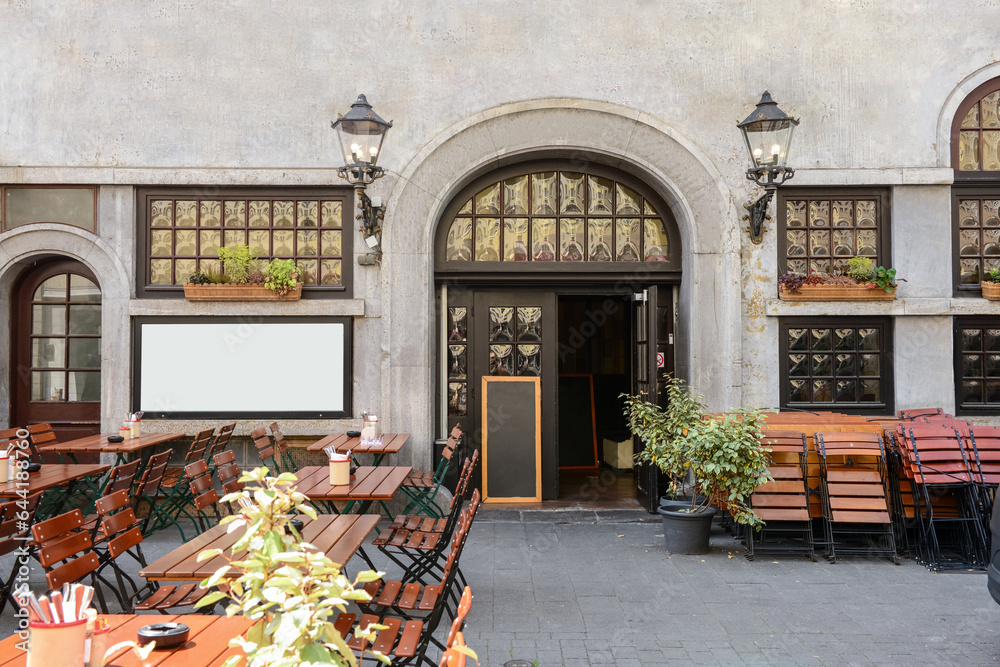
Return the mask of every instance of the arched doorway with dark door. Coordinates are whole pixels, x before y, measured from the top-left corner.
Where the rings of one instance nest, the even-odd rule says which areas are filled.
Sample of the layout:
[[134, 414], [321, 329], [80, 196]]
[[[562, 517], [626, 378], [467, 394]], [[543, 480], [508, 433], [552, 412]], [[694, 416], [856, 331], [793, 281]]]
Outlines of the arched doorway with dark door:
[[[487, 503], [559, 501], [568, 507], [621, 501], [645, 507], [654, 494], [646, 477], [657, 472], [632, 467], [635, 447], [622, 414], [621, 393], [638, 393], [658, 403], [658, 390], [674, 366], [674, 306], [681, 277], [681, 241], [671, 209], [655, 190], [632, 173], [593, 161], [548, 159], [523, 162], [494, 170], [466, 184], [446, 209], [436, 233], [435, 260], [441, 354], [446, 361], [438, 378], [444, 421], [463, 426], [466, 446], [481, 450], [483, 486]], [[538, 382], [534, 401], [522, 402], [509, 392], [492, 402], [487, 385], [499, 376], [507, 383], [522, 380], [526, 387]]]
[[82, 263], [68, 258], [54, 257], [39, 261], [25, 271], [14, 286], [11, 325], [11, 424], [18, 427], [49, 422], [60, 442], [100, 432], [101, 421], [101, 374], [102, 296], [97, 277]]

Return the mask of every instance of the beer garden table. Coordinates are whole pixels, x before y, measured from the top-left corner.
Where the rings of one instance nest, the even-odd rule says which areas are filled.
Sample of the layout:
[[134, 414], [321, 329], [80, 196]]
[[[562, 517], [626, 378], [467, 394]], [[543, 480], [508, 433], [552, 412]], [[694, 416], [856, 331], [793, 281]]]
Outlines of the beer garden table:
[[[230, 557], [234, 556], [229, 549], [245, 533], [241, 528], [227, 533], [229, 525], [217, 525], [140, 570], [139, 575], [146, 579], [162, 581], [199, 581], [208, 577], [226, 563], [222, 555], [199, 563], [196, 558], [202, 550], [216, 548], [221, 549]], [[375, 527], [380, 517], [374, 514], [340, 515], [323, 514], [312, 520], [303, 515], [298, 517], [304, 522], [302, 538], [322, 551], [334, 562], [343, 565], [359, 550], [367, 536]]]
[[139, 454], [145, 449], [185, 437], [185, 433], [150, 433], [116, 443], [108, 442], [108, 437], [118, 434], [107, 433], [88, 436], [67, 442], [42, 445], [37, 448], [42, 455], [50, 453], [65, 454], [75, 463], [77, 454], [100, 453], [113, 453], [117, 455], [116, 464], [119, 465], [127, 462], [130, 455]]
[[72, 495], [77, 482], [84, 480], [97, 497], [99, 485], [95, 485], [88, 477], [96, 475], [102, 475], [112, 467], [106, 464], [42, 464], [39, 471], [28, 474], [28, 480], [17, 481], [16, 477], [5, 483], [0, 483], [0, 499], [22, 498], [43, 491], [54, 491], [58, 488], [62, 493], [44, 496], [45, 504], [39, 507], [38, 513], [40, 518], [57, 515], [63, 511], [65, 503]]
[[[100, 618], [106, 619], [111, 627], [106, 643], [107, 648], [126, 640], [136, 641], [138, 629], [151, 623], [178, 622], [190, 627], [189, 641], [175, 648], [153, 651], [145, 661], [140, 660], [132, 651], [121, 652], [107, 663], [107, 667], [217, 667], [232, 655], [243, 655], [242, 648], [229, 648], [229, 641], [234, 637], [244, 634], [254, 622], [242, 616], [231, 617], [197, 614], [179, 616], [167, 615], [101, 615]], [[22, 641], [16, 633], [0, 642], [0, 667], [21, 667], [26, 664], [27, 653], [16, 645]]]
[[380, 443], [362, 443], [359, 436], [350, 436], [340, 433], [334, 433], [323, 438], [307, 448], [310, 452], [322, 452], [328, 445], [334, 445], [337, 452], [342, 454], [350, 452], [355, 455], [368, 453], [374, 455], [373, 466], [379, 466], [386, 455], [398, 453], [403, 446], [409, 442], [410, 434], [403, 433], [399, 434], [388, 433], [382, 434]]
[[352, 501], [361, 503], [359, 513], [364, 514], [375, 501], [385, 502], [391, 499], [413, 471], [411, 466], [360, 466], [351, 477], [349, 484], [334, 486], [330, 484], [329, 466], [304, 466], [295, 473], [298, 479], [296, 486], [298, 491], [308, 496], [311, 500], [329, 503], [335, 501]]

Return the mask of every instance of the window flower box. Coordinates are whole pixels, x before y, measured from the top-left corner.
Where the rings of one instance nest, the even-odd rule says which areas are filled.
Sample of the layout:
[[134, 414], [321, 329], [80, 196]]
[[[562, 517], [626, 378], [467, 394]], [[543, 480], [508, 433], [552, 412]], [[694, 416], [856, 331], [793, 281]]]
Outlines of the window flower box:
[[995, 301], [1000, 300], [1000, 283], [988, 281], [984, 281], [981, 283], [982, 291], [982, 296], [988, 300]]
[[267, 289], [262, 283], [252, 284], [200, 284], [184, 283], [184, 289], [185, 298], [190, 301], [295, 301], [301, 299], [302, 285], [300, 281], [295, 287], [280, 295], [273, 290]]
[[896, 296], [895, 288], [890, 292], [870, 282], [869, 284], [846, 285], [802, 285], [797, 292], [791, 292], [783, 286], [779, 286], [779, 299], [786, 301], [885, 301], [894, 300]]

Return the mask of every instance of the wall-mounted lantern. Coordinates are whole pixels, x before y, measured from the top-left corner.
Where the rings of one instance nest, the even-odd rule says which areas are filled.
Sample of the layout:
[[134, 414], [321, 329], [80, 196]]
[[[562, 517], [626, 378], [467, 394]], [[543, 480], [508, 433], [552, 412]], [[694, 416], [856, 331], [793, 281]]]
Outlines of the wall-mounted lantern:
[[359, 264], [368, 265], [377, 263], [381, 258], [381, 222], [384, 218], [385, 209], [380, 200], [372, 201], [365, 192], [365, 188], [384, 174], [384, 168], [377, 166], [385, 136], [393, 124], [384, 120], [374, 112], [365, 95], [360, 94], [346, 115], [338, 115], [338, 120], [331, 122], [342, 151], [343, 166], [338, 168], [338, 175], [354, 185], [357, 191], [360, 211], [358, 218], [362, 224], [361, 230], [367, 245], [372, 251], [358, 258]]
[[765, 194], [755, 201], [744, 205], [749, 213], [742, 219], [749, 222], [748, 231], [754, 244], [762, 243], [763, 224], [767, 217], [767, 209], [770, 199], [776, 188], [794, 176], [794, 170], [785, 165], [794, 128], [800, 121], [780, 110], [766, 90], [755, 110], [739, 125], [752, 166], [747, 169], [746, 177], [765, 189]]

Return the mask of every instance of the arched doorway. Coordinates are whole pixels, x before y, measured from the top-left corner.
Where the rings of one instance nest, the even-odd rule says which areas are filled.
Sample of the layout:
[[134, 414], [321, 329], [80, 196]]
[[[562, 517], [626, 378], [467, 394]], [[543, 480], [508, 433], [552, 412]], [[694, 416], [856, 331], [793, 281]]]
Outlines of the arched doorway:
[[[438, 380], [447, 425], [461, 423], [473, 447], [481, 448], [484, 424], [497, 415], [481, 403], [482, 379], [493, 375], [540, 377], [541, 498], [550, 501], [573, 492], [595, 494], [614, 477], [594, 475], [610, 466], [631, 475], [631, 453], [614, 444], [629, 438], [618, 397], [622, 393], [640, 393], [657, 402], [659, 385], [674, 366], [675, 289], [681, 278], [680, 236], [670, 209], [652, 189], [633, 175], [596, 162], [575, 159], [526, 162], [497, 170], [472, 181], [453, 199], [439, 223], [435, 243], [435, 276], [440, 303], [441, 356], [447, 360]], [[655, 493], [655, 470], [641, 468], [630, 481], [640, 502], [647, 507]]]
[[101, 292], [97, 279], [87, 267], [78, 261], [62, 258], [55, 258], [38, 263], [24, 274], [15, 287], [12, 308], [11, 353], [12, 425], [21, 426], [38, 423], [50, 423], [61, 441], [99, 432], [101, 397]]

